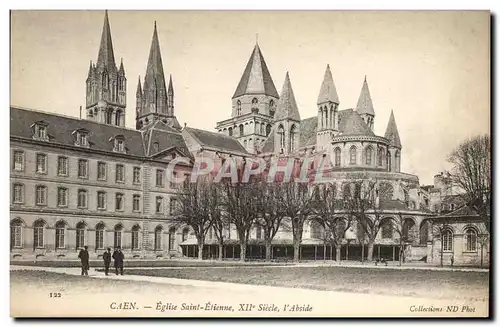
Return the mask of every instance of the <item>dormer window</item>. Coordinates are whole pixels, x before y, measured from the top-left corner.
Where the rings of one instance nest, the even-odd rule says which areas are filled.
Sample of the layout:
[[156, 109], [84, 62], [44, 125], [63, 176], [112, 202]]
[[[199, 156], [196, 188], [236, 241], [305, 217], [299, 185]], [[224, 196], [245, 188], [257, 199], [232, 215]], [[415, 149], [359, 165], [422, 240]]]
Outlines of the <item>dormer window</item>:
[[89, 147], [89, 131], [85, 129], [79, 129], [72, 133], [75, 134], [76, 134], [75, 143], [75, 145], [85, 147]]
[[112, 139], [114, 142], [114, 147], [112, 151], [125, 153], [126, 151], [125, 140], [122, 134], [117, 136], [109, 140], [111, 141]]
[[36, 139], [41, 140], [48, 141], [49, 139], [48, 135], [47, 130], [48, 123], [47, 123], [43, 121], [39, 121], [30, 126], [33, 128], [33, 138]]

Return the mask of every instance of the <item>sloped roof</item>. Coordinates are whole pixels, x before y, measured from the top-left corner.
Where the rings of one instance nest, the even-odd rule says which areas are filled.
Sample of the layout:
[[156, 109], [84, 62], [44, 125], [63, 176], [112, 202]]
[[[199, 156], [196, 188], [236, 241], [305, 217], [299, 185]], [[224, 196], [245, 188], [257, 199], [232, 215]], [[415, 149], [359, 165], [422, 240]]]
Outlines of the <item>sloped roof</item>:
[[225, 135], [221, 133], [215, 132], [211, 132], [203, 130], [187, 127], [183, 128], [198, 140], [200, 145], [204, 146], [208, 146], [214, 148], [222, 150], [220, 151], [226, 150], [238, 152], [245, 154], [248, 152], [245, 149], [237, 139], [233, 137]]
[[380, 200], [379, 207], [380, 209], [385, 210], [406, 210], [410, 209], [408, 207], [403, 201], [399, 200]]
[[333, 79], [329, 64], [328, 64], [325, 72], [324, 77], [320, 90], [317, 101], [317, 104], [320, 104], [328, 102], [333, 102], [338, 104], [339, 103], [339, 99]]
[[93, 122], [94, 121], [80, 119], [43, 112], [11, 107], [10, 110], [10, 135], [27, 139], [32, 139], [33, 132], [30, 126], [37, 121], [43, 121], [48, 123], [47, 132], [50, 138], [50, 143], [70, 146], [74, 146], [75, 141], [75, 137], [72, 133], [79, 129], [84, 129], [88, 130], [90, 134], [89, 141], [91, 145], [90, 148], [109, 152], [113, 152], [114, 143], [108, 140], [118, 135], [124, 135], [127, 154], [138, 156], [145, 156], [145, 154], [141, 132], [136, 130]]
[[401, 148], [401, 143], [400, 138], [395, 120], [393, 111], [391, 109], [391, 113], [389, 121], [386, 129], [385, 136], [390, 142], [390, 145]]
[[468, 206], [464, 205], [453, 211], [448, 213], [441, 216], [439, 217], [454, 217], [473, 216], [478, 216], [478, 214]]
[[113, 47], [110, 29], [110, 27], [107, 10], [106, 9], [105, 14], [104, 23], [98, 55], [97, 66], [99, 68], [104, 68], [111, 69], [116, 72], [116, 67]]
[[279, 98], [274, 119], [276, 121], [288, 119], [292, 119], [300, 122], [300, 116], [297, 105], [294, 95], [290, 80], [289, 74], [287, 71], [283, 87], [280, 98]]
[[339, 111], [339, 129], [340, 135], [354, 135], [375, 136], [372, 130], [368, 127], [364, 121], [358, 113], [352, 109], [347, 109]]
[[[180, 131], [176, 130], [162, 122], [161, 120], [158, 120], [153, 123], [153, 125], [143, 132], [145, 142], [146, 146], [146, 153], [148, 156], [152, 156], [164, 150], [165, 149], [174, 147], [186, 154], [190, 154]], [[159, 146], [159, 150], [155, 152], [154, 148], [152, 145], [156, 142]]]
[[315, 116], [308, 118], [302, 120], [300, 124], [300, 130], [301, 130], [299, 142], [299, 147], [304, 147], [314, 145], [316, 144], [316, 139], [317, 139], [316, 135], [318, 122], [318, 118]]
[[238, 85], [233, 96], [233, 98], [246, 94], [264, 94], [278, 98], [279, 96], [272, 79], [263, 56], [259, 47], [258, 44], [256, 44]]
[[372, 101], [368, 86], [368, 84], [365, 75], [365, 77], [359, 98], [357, 104], [356, 109], [359, 114], [366, 114], [375, 115], [375, 111], [374, 110]]
[[263, 146], [261, 152], [266, 153], [275, 152], [274, 148], [275, 142], [275, 129], [274, 126], [271, 130], [269, 135], [265, 141]]

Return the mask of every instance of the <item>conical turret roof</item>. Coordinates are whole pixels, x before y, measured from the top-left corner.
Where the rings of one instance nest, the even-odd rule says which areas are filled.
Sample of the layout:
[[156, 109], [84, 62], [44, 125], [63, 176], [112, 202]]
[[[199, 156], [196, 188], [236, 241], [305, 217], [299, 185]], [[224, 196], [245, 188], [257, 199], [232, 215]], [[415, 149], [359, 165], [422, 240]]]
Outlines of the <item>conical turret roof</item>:
[[163, 68], [161, 55], [156, 24], [156, 21], [154, 24], [154, 31], [149, 55], [144, 84], [144, 91], [147, 88], [156, 86], [159, 89], [166, 89], [166, 86]]
[[328, 102], [331, 102], [339, 104], [339, 100], [338, 96], [329, 65], [327, 65], [325, 72], [323, 81], [320, 90], [317, 101], [317, 105]]
[[300, 116], [297, 105], [294, 95], [289, 76], [289, 73], [287, 72], [284, 83], [282, 91], [277, 106], [276, 112], [274, 117], [275, 121], [287, 119], [291, 119], [293, 120], [300, 121]]
[[401, 148], [401, 144], [400, 137], [398, 131], [398, 130], [394, 116], [393, 112], [391, 109], [391, 114], [389, 120], [386, 130], [385, 134], [385, 138], [386, 138], [390, 141], [390, 145]]
[[97, 67], [100, 68], [106, 67], [108, 70], [116, 70], [116, 66], [115, 61], [112, 41], [108, 16], [107, 10], [106, 9], [105, 14], [103, 29], [102, 33], [100, 46], [98, 54]]
[[366, 76], [365, 77], [360, 95], [357, 103], [356, 110], [360, 115], [363, 114], [375, 115], [375, 113], [367, 81]]

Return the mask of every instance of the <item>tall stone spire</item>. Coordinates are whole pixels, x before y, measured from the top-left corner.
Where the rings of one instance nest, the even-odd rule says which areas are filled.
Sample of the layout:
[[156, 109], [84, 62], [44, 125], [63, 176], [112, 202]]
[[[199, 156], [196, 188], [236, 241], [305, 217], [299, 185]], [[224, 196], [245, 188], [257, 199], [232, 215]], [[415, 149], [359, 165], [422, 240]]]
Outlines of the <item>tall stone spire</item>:
[[271, 96], [277, 98], [279, 97], [272, 79], [265, 61], [258, 44], [256, 44], [233, 96], [233, 99], [240, 96], [250, 94], [259, 94]]
[[140, 77], [139, 75], [138, 81], [136, 95], [137, 97], [141, 97], [142, 95], [142, 90]]
[[327, 66], [325, 72], [323, 81], [320, 90], [317, 101], [318, 105], [330, 102], [334, 103], [339, 104], [339, 99], [333, 79], [329, 64]]
[[100, 69], [105, 68], [109, 70], [116, 70], [116, 66], [115, 61], [112, 41], [109, 20], [108, 13], [106, 9], [105, 14], [104, 23], [101, 37], [101, 41], [99, 50], [98, 54], [97, 67]]
[[370, 93], [367, 81], [366, 76], [365, 77], [361, 91], [360, 96], [359, 96], [356, 108], [357, 112], [361, 115], [366, 114], [374, 116], [376, 114], [375, 113]]
[[300, 121], [300, 116], [297, 105], [294, 95], [290, 80], [289, 74], [287, 71], [286, 75], [282, 90], [281, 95], [278, 102], [275, 117], [275, 121], [278, 121], [288, 119]]
[[174, 92], [172, 79], [172, 75], [170, 73], [168, 89], [167, 96], [168, 94], [167, 105], [169, 114], [173, 116], [174, 114]]
[[145, 79], [144, 86], [144, 90], [149, 87], [154, 87], [155, 85], [160, 89], [166, 89], [166, 85], [165, 80], [163, 68], [160, 47], [158, 37], [156, 22], [154, 24], [154, 29], [150, 51], [148, 61]]
[[386, 138], [390, 141], [390, 145], [401, 149], [402, 145], [401, 144], [400, 138], [393, 111], [391, 109], [391, 114], [389, 120], [385, 133], [385, 138]]

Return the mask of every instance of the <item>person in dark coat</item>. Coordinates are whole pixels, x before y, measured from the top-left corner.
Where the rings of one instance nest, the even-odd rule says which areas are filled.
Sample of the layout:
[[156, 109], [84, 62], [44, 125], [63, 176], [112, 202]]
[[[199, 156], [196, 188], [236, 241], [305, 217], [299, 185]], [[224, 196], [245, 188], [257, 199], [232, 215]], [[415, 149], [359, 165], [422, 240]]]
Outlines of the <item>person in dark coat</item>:
[[107, 276], [109, 272], [109, 269], [111, 261], [111, 255], [110, 250], [111, 250], [108, 246], [107, 251], [108, 252], [104, 252], [103, 257], [104, 264], [105, 268], [105, 275]]
[[82, 271], [81, 273], [82, 277], [84, 275], [88, 276], [89, 264], [89, 259], [88, 246], [84, 246], [84, 250], [83, 248], [79, 253], [78, 257], [81, 261], [81, 267]]
[[114, 260], [114, 263], [116, 275], [120, 274], [123, 275], [123, 267], [124, 255], [120, 247], [117, 247], [117, 248], [115, 251], [112, 256]]

